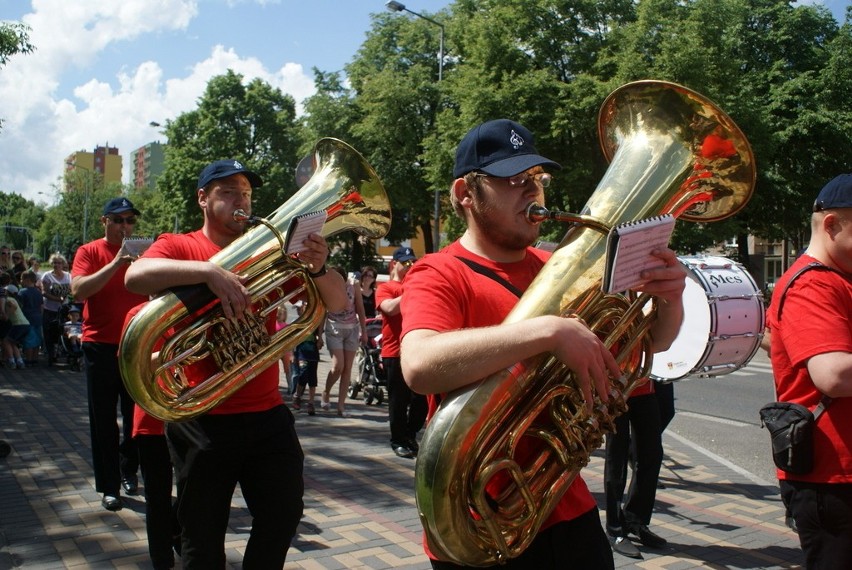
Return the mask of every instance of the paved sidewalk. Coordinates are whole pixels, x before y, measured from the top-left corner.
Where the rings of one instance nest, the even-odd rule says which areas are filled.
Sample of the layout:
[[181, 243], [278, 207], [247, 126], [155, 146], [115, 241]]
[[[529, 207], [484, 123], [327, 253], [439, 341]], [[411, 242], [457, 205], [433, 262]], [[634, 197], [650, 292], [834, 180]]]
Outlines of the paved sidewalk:
[[[124, 497], [126, 507], [116, 514], [102, 510], [94, 485], [91, 466], [85, 382], [82, 374], [63, 367], [0, 371], [0, 437], [12, 445], [12, 453], [0, 462], [0, 568], [149, 568], [142, 497]], [[305, 453], [306, 507], [299, 533], [288, 555], [287, 569], [430, 569], [420, 544], [420, 527], [413, 496], [413, 461], [395, 457], [388, 446], [387, 404], [367, 406], [359, 400], [348, 403], [349, 418], [340, 418], [320, 410], [314, 418], [297, 411], [297, 426]], [[616, 568], [670, 569], [707, 568], [723, 569], [800, 568], [803, 561], [796, 536], [784, 526], [783, 509], [775, 486], [760, 486], [729, 468], [698, 453], [679, 438], [665, 436], [665, 457], [652, 529], [669, 540], [669, 547], [658, 552], [640, 546], [646, 559], [639, 562], [615, 555]], [[239, 490], [235, 496], [227, 542], [229, 566], [238, 569], [251, 523]], [[583, 473], [600, 506], [603, 502], [603, 457], [599, 450]], [[329, 364], [320, 364], [320, 387]]]

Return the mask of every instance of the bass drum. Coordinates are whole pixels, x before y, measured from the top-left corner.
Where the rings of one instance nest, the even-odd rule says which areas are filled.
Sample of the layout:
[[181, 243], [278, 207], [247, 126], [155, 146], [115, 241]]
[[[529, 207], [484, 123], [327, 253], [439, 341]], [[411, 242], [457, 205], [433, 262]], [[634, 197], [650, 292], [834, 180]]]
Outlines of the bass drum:
[[765, 324], [763, 296], [750, 274], [740, 264], [722, 257], [696, 256], [679, 258], [689, 271], [683, 296], [684, 318], [679, 334], [668, 350], [654, 355], [651, 373], [652, 379], [663, 382], [675, 381], [691, 376], [716, 376], [730, 373], [748, 364], [759, 347]]

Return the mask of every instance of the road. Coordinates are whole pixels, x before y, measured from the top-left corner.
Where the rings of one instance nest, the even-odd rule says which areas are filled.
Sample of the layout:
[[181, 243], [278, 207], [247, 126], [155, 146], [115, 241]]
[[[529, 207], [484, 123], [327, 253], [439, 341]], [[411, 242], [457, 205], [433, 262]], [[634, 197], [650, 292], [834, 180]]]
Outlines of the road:
[[729, 374], [713, 377], [693, 377], [678, 381], [674, 387], [677, 414], [667, 430], [667, 437], [683, 438], [698, 449], [715, 455], [730, 463], [755, 483], [775, 485], [777, 481], [769, 447], [769, 434], [761, 428], [758, 412], [763, 405], [774, 400], [771, 366], [765, 351], [759, 350], [747, 366]]

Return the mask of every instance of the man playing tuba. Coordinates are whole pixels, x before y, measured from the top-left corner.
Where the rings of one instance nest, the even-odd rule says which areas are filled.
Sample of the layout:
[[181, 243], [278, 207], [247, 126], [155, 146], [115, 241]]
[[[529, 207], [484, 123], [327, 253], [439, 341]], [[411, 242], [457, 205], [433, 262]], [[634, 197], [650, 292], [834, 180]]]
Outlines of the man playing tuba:
[[[464, 137], [457, 150], [450, 197], [456, 213], [466, 221], [467, 229], [461, 238], [438, 253], [422, 258], [407, 275], [402, 305], [403, 322], [401, 363], [406, 381], [415, 393], [438, 394], [462, 388], [528, 358], [548, 351], [575, 372], [586, 401], [591, 406], [593, 389], [604, 402], [609, 390], [608, 378], [622, 375], [615, 360], [599, 338], [578, 319], [547, 315], [509, 324], [500, 324], [544, 265], [550, 254], [531, 247], [539, 235], [538, 224], [530, 222], [525, 212], [532, 203], [544, 204], [544, 189], [551, 180], [544, 167], [559, 169], [560, 165], [536, 153], [532, 132], [514, 121], [500, 119], [477, 126]], [[614, 566], [611, 550], [600, 521], [595, 501], [582, 478], [578, 476], [541, 528], [539, 534], [526, 551], [500, 568], [608, 569]], [[677, 335], [683, 314], [681, 298], [686, 272], [669, 248], [655, 252], [666, 266], [645, 272], [642, 290], [656, 296], [660, 303], [659, 316], [652, 329], [654, 350], [666, 349]], [[434, 568], [460, 568], [455, 564], [440, 560], [428, 551]]]
[[[280, 397], [278, 365], [269, 367], [210, 412], [189, 421], [166, 424], [166, 434], [177, 478], [178, 498], [178, 517], [182, 527], [182, 564], [184, 568], [221, 568], [225, 566], [224, 540], [233, 492], [238, 482], [254, 520], [243, 560], [244, 567], [281, 568], [303, 511], [303, 455], [294, 427], [294, 418]], [[235, 219], [237, 209], [251, 215], [252, 189], [263, 185], [260, 177], [235, 160], [219, 160], [205, 167], [200, 174], [195, 195], [205, 217], [202, 229], [186, 234], [163, 234], [127, 272], [126, 283], [129, 290], [150, 296], [175, 286], [205, 284], [220, 301], [225, 318], [242, 320], [251, 307], [251, 299], [241, 277], [207, 260], [244, 234], [246, 223]], [[337, 273], [324, 271], [329, 248], [321, 235], [311, 234], [304, 243], [306, 249], [298, 255], [308, 268], [327, 310], [340, 310], [345, 302], [343, 282]], [[267, 322], [267, 331], [274, 331], [275, 312]]]

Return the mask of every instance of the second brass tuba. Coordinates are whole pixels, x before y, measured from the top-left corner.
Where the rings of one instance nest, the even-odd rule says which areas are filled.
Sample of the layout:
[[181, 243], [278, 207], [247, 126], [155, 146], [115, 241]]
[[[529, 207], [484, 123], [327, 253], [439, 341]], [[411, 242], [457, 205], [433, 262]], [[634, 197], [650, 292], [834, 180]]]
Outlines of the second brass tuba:
[[[647, 295], [605, 295], [601, 291], [607, 232], [615, 225], [666, 213], [691, 221], [716, 221], [736, 213], [749, 201], [755, 182], [754, 158], [746, 137], [728, 116], [705, 97], [679, 85], [658, 81], [640, 81], [618, 88], [603, 102], [597, 128], [610, 167], [580, 214], [554, 213], [534, 204], [527, 213], [532, 220], [552, 218], [573, 223], [560, 245], [504, 322], [515, 322], [541, 315], [578, 316], [611, 348], [626, 377], [611, 381], [608, 405], [596, 398], [593, 414], [588, 413], [571, 371], [546, 353], [526, 360], [447, 396], [430, 422], [421, 443], [415, 470], [417, 505], [430, 551], [439, 559], [469, 566], [488, 566], [515, 558], [527, 548], [540, 528], [613, 425], [612, 420], [626, 410], [625, 401], [638, 381], [649, 373], [652, 356], [648, 334], [655, 312]], [[534, 453], [518, 454], [519, 445]]]
[[[245, 284], [251, 294], [251, 309], [245, 320], [238, 323], [225, 318], [218, 299], [204, 286], [174, 288], [147, 303], [128, 323], [119, 345], [119, 362], [123, 381], [133, 399], [152, 416], [170, 422], [188, 420], [214, 408], [293, 348], [320, 324], [325, 312], [315, 286], [300, 263], [283, 251], [289, 224], [295, 216], [326, 209], [328, 217], [321, 233], [325, 238], [349, 229], [372, 240], [386, 235], [391, 221], [390, 207], [383, 185], [373, 169], [359, 153], [341, 140], [323, 138], [314, 147], [314, 174], [302, 188], [267, 219], [246, 216], [239, 210], [233, 215], [256, 225], [214, 256], [211, 261], [248, 279]], [[297, 298], [304, 299], [307, 307], [296, 320], [279, 331], [269, 332], [266, 327], [268, 319], [280, 306]]]

